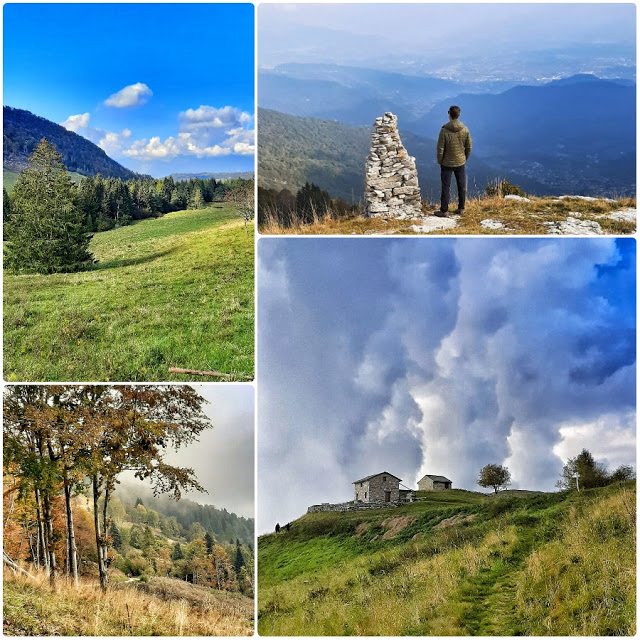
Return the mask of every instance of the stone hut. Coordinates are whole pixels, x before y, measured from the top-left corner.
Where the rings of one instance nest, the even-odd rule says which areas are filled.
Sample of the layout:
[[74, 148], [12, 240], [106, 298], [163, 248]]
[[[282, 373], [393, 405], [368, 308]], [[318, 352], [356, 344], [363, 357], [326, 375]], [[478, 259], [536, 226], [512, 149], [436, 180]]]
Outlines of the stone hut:
[[365, 179], [365, 216], [374, 217], [414, 218], [422, 215], [421, 198], [415, 159], [407, 154], [399, 135], [397, 127], [397, 116], [387, 111], [383, 116], [375, 120], [370, 152], [366, 162]]
[[380, 473], [374, 474], [353, 482], [355, 490], [354, 502], [372, 503], [381, 502], [397, 502], [400, 498], [400, 485], [401, 479], [385, 471]]
[[418, 489], [421, 491], [436, 491], [450, 489], [452, 488], [452, 481], [443, 476], [426, 474], [418, 483]]

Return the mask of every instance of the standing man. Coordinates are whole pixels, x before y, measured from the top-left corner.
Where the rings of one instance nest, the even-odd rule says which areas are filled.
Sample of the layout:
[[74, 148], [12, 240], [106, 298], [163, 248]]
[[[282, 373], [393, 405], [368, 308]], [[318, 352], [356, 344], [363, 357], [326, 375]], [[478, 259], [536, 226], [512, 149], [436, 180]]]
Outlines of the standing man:
[[468, 129], [459, 119], [461, 111], [459, 106], [453, 105], [448, 109], [449, 121], [441, 128], [437, 145], [437, 161], [441, 168], [441, 205], [440, 210], [436, 211], [434, 215], [445, 218], [448, 211], [450, 194], [451, 176], [455, 173], [458, 195], [458, 208], [454, 214], [460, 214], [464, 211], [466, 198], [466, 179], [465, 164], [472, 150], [472, 140]]

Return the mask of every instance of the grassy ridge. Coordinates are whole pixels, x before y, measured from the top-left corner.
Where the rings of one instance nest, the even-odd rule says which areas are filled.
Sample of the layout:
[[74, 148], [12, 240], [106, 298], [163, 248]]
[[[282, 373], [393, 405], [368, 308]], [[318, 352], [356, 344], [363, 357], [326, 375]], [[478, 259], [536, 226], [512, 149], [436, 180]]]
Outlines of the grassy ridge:
[[248, 236], [233, 204], [212, 204], [204, 209], [182, 211], [94, 235], [90, 248], [98, 262], [92, 271], [75, 274], [33, 275], [4, 275], [4, 379], [20, 381], [141, 381], [188, 380], [188, 376], [167, 373], [170, 366], [202, 370], [216, 370], [231, 374], [228, 379], [245, 379], [253, 375], [253, 316], [254, 263], [252, 227]]
[[493, 498], [461, 491], [442, 492], [420, 502], [391, 510], [310, 514], [293, 523], [291, 532], [260, 537], [258, 549], [259, 632], [263, 635], [631, 635], [635, 629], [635, 483], [625, 485], [575, 494], [511, 493]]
[[[610, 201], [605, 200], [587, 201], [577, 197], [560, 199], [549, 197], [531, 197], [528, 202], [511, 200], [498, 197], [476, 197], [468, 199], [464, 213], [460, 216], [448, 215], [457, 222], [455, 227], [428, 232], [433, 235], [461, 234], [488, 235], [520, 234], [525, 235], [546, 235], [550, 230], [544, 223], [562, 223], [571, 217], [578, 218], [582, 221], [597, 222], [600, 226], [603, 234], [618, 235], [634, 234], [636, 227], [635, 222], [608, 218], [609, 213], [636, 207], [636, 200], [632, 198], [622, 198]], [[268, 211], [263, 214], [259, 229], [261, 234], [305, 234], [324, 235], [413, 234], [425, 232], [411, 229], [413, 225], [421, 225], [425, 222], [442, 220], [432, 216], [438, 205], [427, 205], [423, 204], [423, 218], [402, 220], [393, 218], [366, 218], [361, 215], [342, 217], [331, 211], [322, 219], [310, 224], [298, 224], [285, 228], [277, 222], [278, 216]], [[501, 224], [502, 228], [492, 229], [482, 226], [481, 222], [488, 219]], [[453, 198], [450, 211], [455, 209], [457, 201]]]
[[243, 596], [192, 585], [176, 579], [152, 578], [148, 584], [132, 582], [113, 585], [106, 594], [102, 593], [97, 583], [83, 579], [77, 592], [71, 583], [61, 582], [55, 590], [50, 587], [43, 572], [36, 575], [36, 581], [15, 575], [9, 570], [5, 570], [3, 584], [3, 630], [5, 635], [32, 636], [40, 635], [103, 636], [245, 636], [253, 634], [253, 600]]

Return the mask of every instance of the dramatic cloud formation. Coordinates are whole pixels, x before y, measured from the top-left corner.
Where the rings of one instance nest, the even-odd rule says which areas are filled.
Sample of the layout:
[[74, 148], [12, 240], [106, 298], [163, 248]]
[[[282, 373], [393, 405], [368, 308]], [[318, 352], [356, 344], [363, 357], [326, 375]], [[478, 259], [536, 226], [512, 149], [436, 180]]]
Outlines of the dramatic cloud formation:
[[300, 516], [311, 503], [351, 499], [351, 481], [383, 469], [399, 475], [410, 487], [426, 472], [447, 475], [457, 487], [475, 490], [478, 470], [489, 461], [508, 464], [516, 488], [553, 490], [565, 457], [576, 455], [584, 445], [611, 466], [635, 463], [635, 261], [633, 241], [505, 239], [443, 240], [265, 240], [259, 242], [259, 417], [260, 530]]
[[76, 132], [80, 129], [88, 127], [89, 120], [91, 115], [87, 112], [88, 113], [74, 115], [70, 115], [64, 122], [60, 123], [63, 127], [70, 131]]
[[144, 104], [148, 100], [146, 99], [154, 94], [146, 84], [138, 82], [132, 85], [127, 86], [112, 95], [104, 101], [104, 105], [118, 108], [122, 108], [140, 105]]

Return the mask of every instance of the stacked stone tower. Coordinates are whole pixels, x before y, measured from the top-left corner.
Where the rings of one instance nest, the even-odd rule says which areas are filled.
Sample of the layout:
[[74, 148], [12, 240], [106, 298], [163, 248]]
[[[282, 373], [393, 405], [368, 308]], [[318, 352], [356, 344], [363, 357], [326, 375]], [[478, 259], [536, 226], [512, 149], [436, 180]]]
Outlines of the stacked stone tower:
[[366, 163], [365, 188], [365, 216], [373, 217], [413, 218], [421, 215], [421, 198], [416, 167], [414, 158], [408, 155], [401, 141], [397, 128], [397, 116], [387, 111], [384, 116], [376, 118], [372, 135], [371, 150]]

